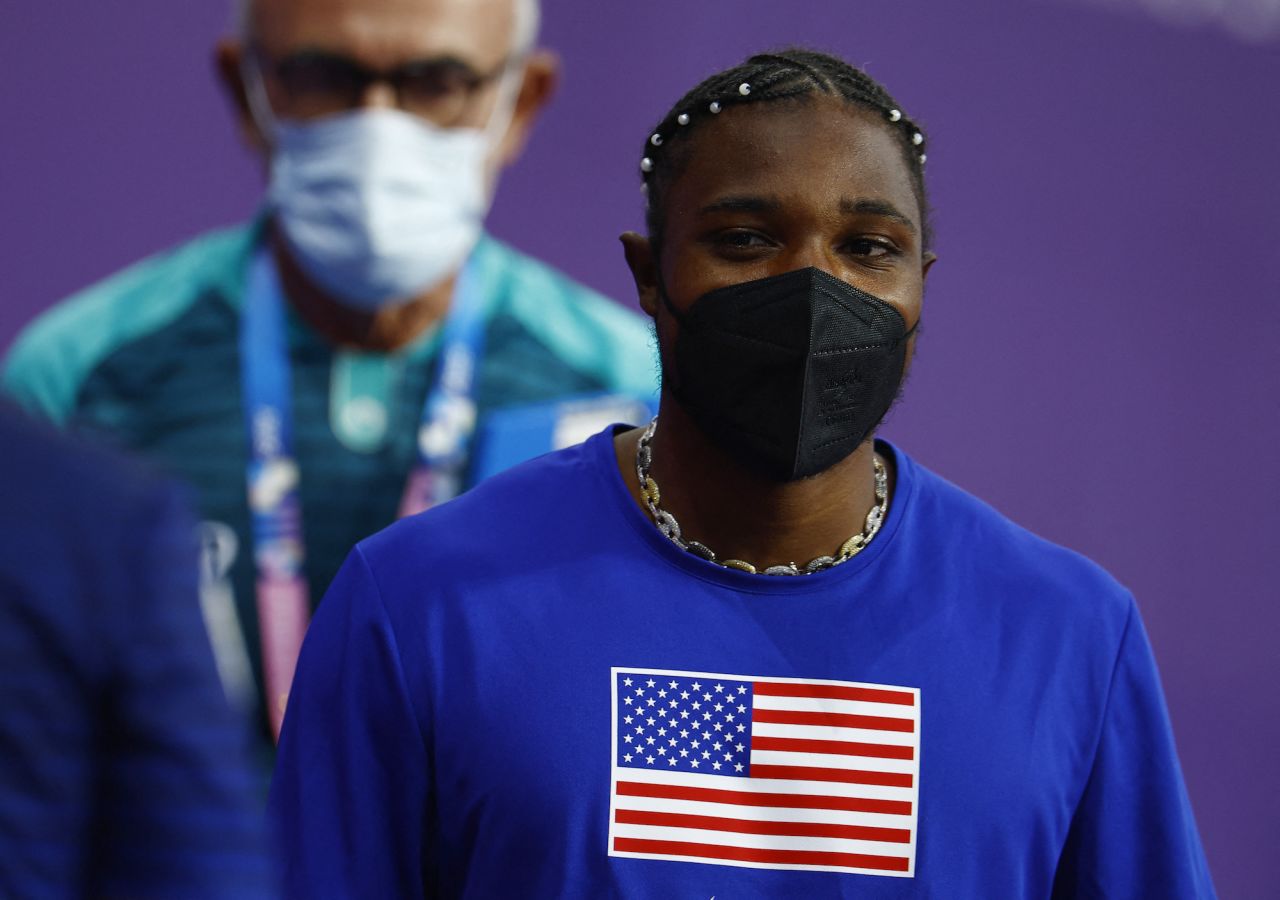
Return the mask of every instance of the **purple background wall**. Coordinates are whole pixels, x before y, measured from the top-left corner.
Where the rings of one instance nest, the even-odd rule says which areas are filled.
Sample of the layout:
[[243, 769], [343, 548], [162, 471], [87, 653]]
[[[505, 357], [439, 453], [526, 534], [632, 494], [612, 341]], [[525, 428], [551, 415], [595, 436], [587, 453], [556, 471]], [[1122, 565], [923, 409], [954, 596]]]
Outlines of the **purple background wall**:
[[[1280, 629], [1280, 480], [1275, 472], [1280, 431], [1280, 191], [1274, 163], [1280, 150], [1280, 38], [1244, 42], [1213, 26], [1163, 25], [1139, 13], [1060, 0], [947, 3], [760, 2], [548, 0], [543, 38], [564, 56], [565, 83], [524, 160], [508, 175], [492, 220], [494, 231], [606, 292], [630, 300], [629, 284], [615, 236], [640, 222], [636, 158], [647, 128], [692, 82], [756, 49], [802, 41], [844, 54], [886, 82], [913, 116], [926, 124], [940, 258], [926, 296], [926, 331], [908, 395], [886, 432], [927, 463], [1033, 529], [1099, 560], [1137, 593], [1161, 664], [1190, 790], [1220, 890], [1227, 897], [1269, 897], [1280, 883], [1280, 782], [1276, 636]], [[0, 6], [0, 122], [0, 347], [33, 315], [71, 291], [157, 248], [252, 213], [260, 187], [259, 166], [239, 145], [213, 78], [209, 51], [229, 16], [225, 4], [138, 0], [123, 4], [55, 1]]]

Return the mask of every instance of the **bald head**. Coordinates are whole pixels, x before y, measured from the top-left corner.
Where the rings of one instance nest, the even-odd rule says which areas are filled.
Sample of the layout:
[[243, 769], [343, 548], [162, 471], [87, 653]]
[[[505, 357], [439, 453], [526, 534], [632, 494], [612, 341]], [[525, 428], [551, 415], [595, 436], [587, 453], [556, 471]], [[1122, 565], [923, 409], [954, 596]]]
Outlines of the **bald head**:
[[252, 38], [262, 39], [264, 29], [269, 32], [285, 20], [297, 27], [298, 20], [311, 21], [318, 32], [340, 19], [365, 18], [394, 22], [399, 29], [406, 30], [417, 24], [432, 22], [443, 28], [471, 28], [501, 40], [510, 55], [521, 55], [531, 50], [535, 43], [540, 25], [540, 0], [235, 0], [232, 25], [236, 37], [246, 41]]

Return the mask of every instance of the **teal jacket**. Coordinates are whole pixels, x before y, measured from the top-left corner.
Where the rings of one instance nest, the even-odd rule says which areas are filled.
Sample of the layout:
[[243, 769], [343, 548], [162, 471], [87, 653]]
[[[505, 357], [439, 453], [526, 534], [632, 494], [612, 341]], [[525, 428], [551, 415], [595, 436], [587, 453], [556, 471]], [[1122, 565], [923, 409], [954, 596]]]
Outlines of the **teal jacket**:
[[[142, 455], [192, 487], [202, 519], [207, 594], [223, 598], [222, 613], [209, 619], [226, 680], [239, 681], [247, 697], [262, 679], [245, 478], [248, 447], [241, 397], [238, 339], [247, 267], [263, 235], [260, 221], [209, 234], [137, 264], [52, 308], [21, 334], [5, 362], [2, 387], [26, 408], [69, 429], [93, 434]], [[406, 478], [416, 458], [416, 427], [437, 366], [438, 329], [395, 353], [362, 353], [332, 346], [291, 314], [289, 333], [296, 454], [300, 470], [308, 580], [315, 603], [354, 544], [394, 521]], [[497, 240], [485, 236], [474, 251], [486, 328], [475, 398], [481, 423], [494, 411], [600, 392], [624, 393], [651, 399], [657, 390], [657, 370], [650, 331], [640, 317]]]

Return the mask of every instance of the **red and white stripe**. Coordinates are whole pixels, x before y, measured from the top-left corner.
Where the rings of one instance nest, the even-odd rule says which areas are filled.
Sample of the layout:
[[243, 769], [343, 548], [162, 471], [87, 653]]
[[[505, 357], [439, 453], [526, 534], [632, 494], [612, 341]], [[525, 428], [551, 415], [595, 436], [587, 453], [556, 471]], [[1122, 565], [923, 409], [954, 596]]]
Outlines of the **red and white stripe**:
[[614, 766], [610, 816], [609, 853], [615, 856], [653, 858], [762, 868], [841, 871], [904, 877], [914, 874], [920, 746], [920, 699], [918, 689], [848, 682], [753, 677], [728, 674], [626, 669], [628, 673], [753, 681], [752, 733], [749, 778]]

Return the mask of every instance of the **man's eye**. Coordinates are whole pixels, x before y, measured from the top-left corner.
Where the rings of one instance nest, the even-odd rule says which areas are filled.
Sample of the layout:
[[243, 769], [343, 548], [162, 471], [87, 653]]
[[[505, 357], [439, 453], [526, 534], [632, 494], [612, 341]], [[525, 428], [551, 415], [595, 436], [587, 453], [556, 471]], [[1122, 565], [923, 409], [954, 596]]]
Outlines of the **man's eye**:
[[737, 249], [745, 249], [763, 246], [767, 246], [768, 242], [764, 236], [756, 232], [747, 230], [733, 230], [720, 233], [717, 240], [721, 245]]
[[282, 84], [291, 95], [304, 97], [309, 95], [328, 93], [348, 93], [359, 90], [366, 80], [366, 74], [359, 66], [343, 58], [319, 53], [303, 52], [284, 59], [277, 67], [277, 74]]
[[848, 242], [846, 246], [849, 253], [856, 256], [871, 258], [877, 258], [898, 253], [897, 248], [885, 241], [869, 238], [860, 238]]
[[405, 90], [420, 98], [439, 98], [468, 92], [482, 79], [471, 69], [460, 64], [446, 63], [433, 63], [408, 66], [403, 70], [402, 81]]

